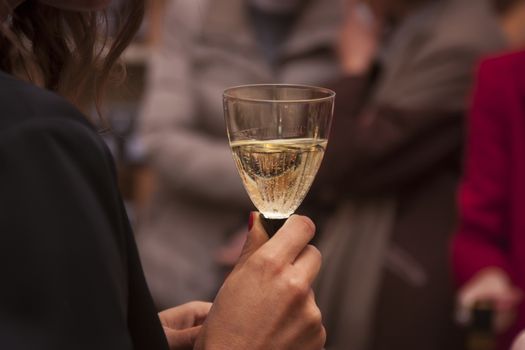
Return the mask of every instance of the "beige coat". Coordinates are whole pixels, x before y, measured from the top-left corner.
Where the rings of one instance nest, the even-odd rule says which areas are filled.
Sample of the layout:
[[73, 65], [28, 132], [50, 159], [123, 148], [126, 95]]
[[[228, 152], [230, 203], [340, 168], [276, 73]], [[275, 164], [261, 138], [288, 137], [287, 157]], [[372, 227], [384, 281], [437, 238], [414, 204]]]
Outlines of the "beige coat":
[[142, 135], [151, 164], [158, 176], [158, 189], [148, 215], [143, 218], [138, 234], [138, 242], [148, 282], [157, 303], [168, 306], [194, 299], [209, 299], [219, 284], [221, 278], [214, 260], [214, 251], [234, 232], [245, 228], [251, 205], [235, 168], [227, 141], [222, 112], [222, 92], [226, 87], [239, 84], [279, 82], [316, 84], [339, 77], [339, 70], [333, 47], [340, 21], [340, 0], [311, 0], [282, 48], [282, 54], [277, 67], [272, 67], [266, 62], [246, 16], [244, 0], [196, 0], [174, 1], [168, 3], [163, 43], [158, 52], [154, 52], [149, 75], [149, 91], [144, 102], [142, 117]]

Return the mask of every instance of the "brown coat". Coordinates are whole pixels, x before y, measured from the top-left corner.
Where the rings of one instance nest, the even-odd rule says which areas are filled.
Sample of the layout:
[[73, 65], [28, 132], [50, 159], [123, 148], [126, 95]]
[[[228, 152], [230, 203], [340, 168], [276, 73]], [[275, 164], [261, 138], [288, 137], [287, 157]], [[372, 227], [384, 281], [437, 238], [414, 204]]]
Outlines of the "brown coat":
[[327, 350], [344, 350], [437, 350], [461, 348], [460, 340], [453, 324], [453, 290], [450, 282], [448, 264], [448, 241], [456, 222], [455, 191], [460, 171], [463, 116], [475, 63], [481, 55], [504, 47], [503, 38], [485, 0], [446, 0], [430, 3], [406, 19], [391, 38], [382, 58], [379, 79], [372, 84], [364, 77], [350, 77], [332, 86], [337, 93], [335, 120], [325, 159], [312, 194], [332, 212], [331, 203], [337, 203], [334, 215], [327, 218], [326, 230], [322, 230], [319, 246], [325, 258], [322, 272], [316, 289], [328, 332]]

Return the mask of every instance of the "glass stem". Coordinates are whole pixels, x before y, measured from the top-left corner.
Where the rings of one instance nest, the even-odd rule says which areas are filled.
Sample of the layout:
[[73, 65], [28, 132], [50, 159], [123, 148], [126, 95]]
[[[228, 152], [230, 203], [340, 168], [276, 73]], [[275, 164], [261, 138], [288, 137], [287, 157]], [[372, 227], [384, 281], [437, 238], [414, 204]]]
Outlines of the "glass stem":
[[270, 238], [283, 226], [287, 219], [269, 219], [261, 215], [261, 222], [268, 235]]

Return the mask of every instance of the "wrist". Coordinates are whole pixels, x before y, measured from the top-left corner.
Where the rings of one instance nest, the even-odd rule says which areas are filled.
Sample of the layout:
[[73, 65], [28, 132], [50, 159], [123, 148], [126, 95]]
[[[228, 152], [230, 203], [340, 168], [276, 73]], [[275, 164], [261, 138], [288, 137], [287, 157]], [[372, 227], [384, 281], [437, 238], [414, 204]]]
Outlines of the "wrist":
[[225, 350], [248, 349], [253, 349], [253, 347], [248, 344], [245, 344], [245, 339], [241, 336], [237, 336], [226, 331], [222, 329], [220, 334], [211, 335], [207, 330], [203, 329], [199, 335], [192, 350]]

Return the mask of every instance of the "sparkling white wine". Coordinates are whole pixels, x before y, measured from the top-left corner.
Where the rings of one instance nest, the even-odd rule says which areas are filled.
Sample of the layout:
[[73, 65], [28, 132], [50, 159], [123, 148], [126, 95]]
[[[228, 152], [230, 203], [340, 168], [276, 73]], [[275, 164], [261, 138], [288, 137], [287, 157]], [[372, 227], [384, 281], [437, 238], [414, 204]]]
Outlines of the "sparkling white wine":
[[285, 139], [256, 141], [252, 140], [231, 142], [231, 146], [236, 164], [246, 189], [251, 199], [257, 208], [267, 219], [280, 219], [289, 217], [298, 207], [306, 195], [313, 181], [321, 163], [327, 143], [327, 139], [296, 138], [294, 139]]

